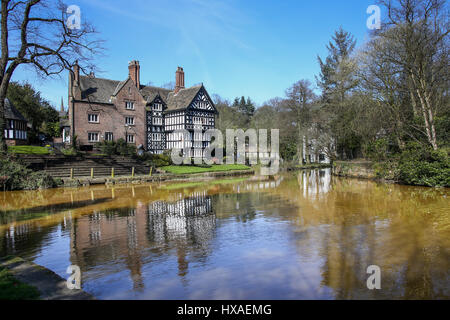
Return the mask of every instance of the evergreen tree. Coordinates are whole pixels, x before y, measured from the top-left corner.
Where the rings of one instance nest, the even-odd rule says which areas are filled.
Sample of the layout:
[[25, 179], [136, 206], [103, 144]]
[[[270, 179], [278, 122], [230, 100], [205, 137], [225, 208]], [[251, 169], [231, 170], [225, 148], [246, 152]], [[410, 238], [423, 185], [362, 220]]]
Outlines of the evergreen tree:
[[248, 96], [246, 103], [246, 113], [250, 120], [254, 115], [256, 109], [252, 100]]
[[331, 98], [330, 96], [337, 90], [342, 88], [342, 83], [340, 83], [337, 73], [340, 67], [347, 62], [355, 47], [356, 43], [353, 36], [348, 32], [344, 31], [342, 27], [336, 31], [327, 47], [329, 53], [324, 62], [319, 55], [318, 59], [321, 70], [318, 78], [316, 77], [318, 85], [322, 90], [324, 101], [328, 102]]
[[32, 128], [29, 137], [31, 142], [37, 142], [37, 135], [41, 132], [49, 136], [55, 136], [57, 125], [59, 129], [59, 113], [51, 106], [49, 102], [42, 98], [39, 92], [34, 89], [31, 84], [25, 83], [11, 82], [8, 87], [7, 96], [10, 101], [17, 109], [28, 121], [31, 125]]
[[241, 114], [246, 114], [246, 103], [245, 98], [243, 95], [240, 99], [239, 106], [239, 112], [243, 113]]
[[232, 107], [236, 109], [237, 111], [239, 107], [239, 99], [237, 96], [234, 100], [233, 105], [232, 103]]
[[231, 107], [234, 108], [238, 115], [242, 121], [238, 121], [244, 125], [242, 126], [247, 128], [250, 124], [251, 120], [254, 115], [256, 108], [252, 100], [251, 100], [248, 96], [247, 101], [244, 96], [239, 97], [241, 98], [237, 97], [235, 98], [233, 103]]
[[329, 115], [331, 135], [334, 139], [334, 144], [336, 145], [341, 158], [355, 158], [360, 150], [360, 138], [356, 132], [354, 124], [356, 120], [355, 106], [351, 98], [351, 94], [358, 84], [357, 77], [357, 65], [352, 56], [356, 43], [353, 36], [341, 28], [335, 32], [327, 46], [328, 54], [324, 62], [319, 56], [318, 59], [321, 71], [317, 80], [318, 85], [322, 90], [322, 95], [321, 99], [324, 106]]

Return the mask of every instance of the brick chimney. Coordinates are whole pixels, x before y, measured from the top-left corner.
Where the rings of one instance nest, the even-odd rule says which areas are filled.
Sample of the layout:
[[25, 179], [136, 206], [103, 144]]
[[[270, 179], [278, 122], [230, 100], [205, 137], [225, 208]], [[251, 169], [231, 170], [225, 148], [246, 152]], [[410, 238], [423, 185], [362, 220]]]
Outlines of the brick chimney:
[[175, 94], [177, 94], [180, 90], [185, 88], [185, 75], [182, 67], [178, 67], [177, 71], [176, 72], [176, 81], [175, 90]]
[[61, 98], [61, 102], [60, 111], [61, 113], [65, 112], [64, 107], [64, 103], [63, 98]]
[[73, 67], [74, 79], [74, 86], [79, 86], [80, 74], [80, 68], [78, 64], [78, 61], [76, 61]]
[[140, 68], [139, 61], [136, 61], [134, 60], [129, 63], [129, 76], [133, 81], [138, 89], [140, 88]]

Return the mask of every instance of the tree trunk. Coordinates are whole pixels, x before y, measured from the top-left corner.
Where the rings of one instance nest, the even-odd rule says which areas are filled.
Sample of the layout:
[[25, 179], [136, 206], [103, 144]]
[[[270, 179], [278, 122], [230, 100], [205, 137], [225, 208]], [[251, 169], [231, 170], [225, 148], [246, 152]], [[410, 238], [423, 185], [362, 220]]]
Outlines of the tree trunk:
[[424, 122], [427, 137], [429, 142], [435, 151], [438, 149], [434, 121], [434, 117], [429, 97], [427, 96], [426, 85], [419, 81], [416, 81], [414, 74], [411, 74], [412, 81], [416, 89], [416, 93], [419, 100], [420, 105]]
[[298, 132], [298, 140], [299, 138], [298, 146], [298, 150], [299, 164], [302, 165], [303, 165], [303, 136], [302, 131], [300, 127], [300, 122], [298, 122], [298, 127], [299, 125]]
[[431, 143], [434, 150], [437, 150], [438, 148], [437, 144], [436, 129], [435, 131], [434, 117], [432, 109], [431, 100], [429, 96], [430, 95], [425, 94], [425, 100], [427, 104], [428, 113], [430, 126], [431, 136]]
[[7, 150], [6, 140], [4, 134], [6, 127], [5, 111], [5, 107], [6, 91], [4, 95], [2, 90], [0, 90], [0, 154], [5, 154]]
[[306, 133], [305, 138], [305, 153], [306, 163], [309, 164], [311, 163], [310, 155], [309, 142], [308, 136]]
[[0, 154], [4, 154], [7, 150], [6, 142], [5, 138], [4, 133], [6, 126], [5, 127], [6, 122], [4, 117], [5, 115], [4, 108], [5, 102], [4, 100], [0, 100]]

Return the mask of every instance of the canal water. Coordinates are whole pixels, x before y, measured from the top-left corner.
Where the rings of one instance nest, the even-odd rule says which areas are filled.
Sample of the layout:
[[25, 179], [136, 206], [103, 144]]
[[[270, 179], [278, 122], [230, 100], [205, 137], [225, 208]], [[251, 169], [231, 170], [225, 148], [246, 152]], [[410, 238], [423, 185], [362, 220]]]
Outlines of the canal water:
[[[66, 279], [68, 265], [78, 265], [81, 269], [83, 289], [101, 299], [450, 299], [450, 190], [403, 186], [332, 177], [328, 169], [287, 174], [269, 178], [248, 177], [202, 182], [180, 182], [54, 190], [0, 193], [0, 256], [15, 255], [31, 260], [50, 269]], [[367, 268], [373, 264], [381, 269], [381, 290], [367, 289]]]

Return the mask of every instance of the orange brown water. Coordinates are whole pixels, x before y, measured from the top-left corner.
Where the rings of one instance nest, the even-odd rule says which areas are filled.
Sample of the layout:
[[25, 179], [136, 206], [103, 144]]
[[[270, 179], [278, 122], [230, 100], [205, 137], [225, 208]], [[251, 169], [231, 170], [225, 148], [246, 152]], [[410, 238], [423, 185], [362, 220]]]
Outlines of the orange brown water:
[[[371, 299], [448, 299], [450, 295], [450, 193], [449, 189], [434, 189], [385, 184], [368, 181], [331, 177], [329, 170], [285, 174], [271, 179], [245, 178], [199, 182], [152, 184], [0, 193], [0, 256], [14, 254], [34, 261], [67, 278], [66, 270], [69, 265], [77, 265], [81, 267], [83, 289], [102, 299]], [[381, 267], [381, 290], [369, 290], [366, 285], [367, 269], [371, 264]]]

